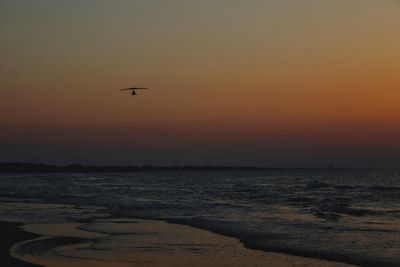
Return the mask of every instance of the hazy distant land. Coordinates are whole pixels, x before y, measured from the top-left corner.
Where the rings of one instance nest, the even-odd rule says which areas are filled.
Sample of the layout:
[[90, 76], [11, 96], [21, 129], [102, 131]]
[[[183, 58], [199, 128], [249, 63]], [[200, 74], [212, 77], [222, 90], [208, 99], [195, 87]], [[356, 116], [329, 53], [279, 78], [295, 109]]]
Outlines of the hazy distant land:
[[7, 163], [0, 163], [0, 173], [23, 172], [130, 172], [153, 171], [175, 171], [179, 170], [188, 171], [215, 171], [222, 170], [220, 171], [235, 170], [307, 170], [330, 169], [340, 169], [333, 166], [329, 166], [322, 168], [289, 168], [267, 167], [243, 166], [238, 167], [232, 166], [216, 166], [200, 165], [196, 166], [192, 165], [178, 166], [152, 166], [146, 165], [142, 166], [122, 165], [102, 165], [104, 166], [75, 164], [65, 165], [54, 165], [35, 163], [5, 162]]

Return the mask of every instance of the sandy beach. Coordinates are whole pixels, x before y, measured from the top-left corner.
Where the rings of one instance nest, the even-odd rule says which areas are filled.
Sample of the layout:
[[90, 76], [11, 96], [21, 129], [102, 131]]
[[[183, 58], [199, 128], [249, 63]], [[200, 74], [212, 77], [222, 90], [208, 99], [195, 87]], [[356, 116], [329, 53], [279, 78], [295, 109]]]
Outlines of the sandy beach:
[[[5, 266], [24, 266], [75, 267], [79, 266], [92, 267], [97, 266], [101, 267], [110, 266], [117, 267], [138, 266], [161, 267], [195, 266], [199, 267], [208, 266], [267, 266], [302, 267], [306, 266], [327, 267], [349, 267], [353, 265], [315, 259], [254, 250], [245, 248], [237, 239], [223, 236], [203, 230], [184, 225], [167, 223], [162, 221], [135, 219], [105, 219], [90, 223], [28, 224], [22, 228], [30, 233], [19, 230], [17, 224], [7, 223], [2, 223], [1, 233], [8, 232], [12, 229], [18, 235], [13, 235], [14, 239], [3, 239], [1, 252], [3, 256], [9, 247], [5, 245], [22, 241], [12, 247], [11, 253], [16, 258], [4, 257]], [[19, 260], [21, 260], [34, 263], [30, 265]]]

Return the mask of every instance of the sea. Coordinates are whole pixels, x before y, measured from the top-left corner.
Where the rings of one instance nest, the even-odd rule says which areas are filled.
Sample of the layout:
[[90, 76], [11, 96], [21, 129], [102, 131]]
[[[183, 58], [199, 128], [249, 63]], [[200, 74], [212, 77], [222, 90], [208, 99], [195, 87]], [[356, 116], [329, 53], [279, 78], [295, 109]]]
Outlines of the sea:
[[[323, 169], [317, 170], [201, 170], [191, 171], [183, 170], [128, 172], [124, 173], [24, 173], [0, 174], [0, 202], [15, 204], [16, 210], [20, 206], [21, 211], [11, 212], [3, 209], [0, 213], [0, 218], [27, 221], [55, 221], [60, 219], [79, 222], [103, 217], [122, 218], [146, 218], [188, 225], [239, 239], [246, 247], [262, 250], [344, 262], [362, 266], [400, 266], [400, 171]], [[18, 203], [33, 203], [71, 205], [86, 211], [81, 213], [53, 211], [49, 209], [26, 210]]]

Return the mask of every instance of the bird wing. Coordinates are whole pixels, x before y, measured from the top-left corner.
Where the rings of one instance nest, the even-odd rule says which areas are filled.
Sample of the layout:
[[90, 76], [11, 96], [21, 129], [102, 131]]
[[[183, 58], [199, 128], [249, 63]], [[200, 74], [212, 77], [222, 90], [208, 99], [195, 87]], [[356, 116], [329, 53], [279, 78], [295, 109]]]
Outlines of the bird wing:
[[124, 89], [119, 90], [121, 91], [130, 90], [134, 90], [136, 88], [126, 88]]

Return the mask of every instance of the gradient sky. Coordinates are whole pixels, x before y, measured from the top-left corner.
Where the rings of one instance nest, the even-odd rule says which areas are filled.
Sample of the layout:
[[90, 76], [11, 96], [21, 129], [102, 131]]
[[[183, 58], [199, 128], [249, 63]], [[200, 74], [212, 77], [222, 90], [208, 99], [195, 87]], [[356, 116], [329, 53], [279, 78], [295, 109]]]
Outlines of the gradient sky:
[[[0, 161], [22, 161], [56, 163], [181, 165], [185, 164], [242, 165], [292, 167], [317, 167], [329, 164], [358, 167], [398, 167], [400, 162], [400, 3], [395, 0], [201, 0], [129, 0], [107, 1], [0, 0]], [[133, 84], [152, 88], [134, 97], [118, 90]]]

